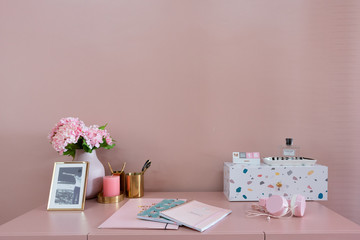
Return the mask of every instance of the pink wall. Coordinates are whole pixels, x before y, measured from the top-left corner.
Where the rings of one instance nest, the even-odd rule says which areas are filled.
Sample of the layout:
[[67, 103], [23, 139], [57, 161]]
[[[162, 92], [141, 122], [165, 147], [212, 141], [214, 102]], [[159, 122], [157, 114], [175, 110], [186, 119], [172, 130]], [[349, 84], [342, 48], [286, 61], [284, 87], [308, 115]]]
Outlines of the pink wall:
[[263, 156], [277, 155], [278, 148], [288, 136], [293, 137], [297, 145], [301, 146], [303, 155], [316, 158], [322, 164], [329, 166], [329, 200], [327, 206], [360, 223], [360, 180], [359, 176], [360, 130], [360, 82], [360, 3], [356, 1], [258, 1], [192, 1], [188, 0], [114, 1], [107, 0], [65, 1], [22, 1], [0, 0], [0, 126], [1, 166], [0, 171], [1, 205], [0, 224], [47, 201], [53, 163], [72, 159], [58, 155], [48, 143], [47, 134], [61, 117], [77, 116], [88, 124], [109, 123], [108, 128], [118, 144], [112, 151], [99, 150], [98, 155], [103, 163], [109, 162], [118, 169], [125, 160], [129, 171], [139, 170], [147, 157], [154, 161], [146, 176], [146, 191], [222, 191], [222, 169], [224, 161], [231, 161], [232, 151], [260, 151]]

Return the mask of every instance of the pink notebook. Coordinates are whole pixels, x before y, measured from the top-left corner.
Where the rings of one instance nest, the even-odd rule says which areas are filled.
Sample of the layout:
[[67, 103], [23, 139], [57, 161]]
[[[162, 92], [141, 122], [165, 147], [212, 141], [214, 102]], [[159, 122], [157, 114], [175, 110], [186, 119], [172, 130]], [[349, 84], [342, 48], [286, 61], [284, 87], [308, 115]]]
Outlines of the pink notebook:
[[209, 205], [194, 200], [189, 202], [167, 210], [160, 212], [160, 216], [167, 218], [179, 224], [179, 225], [183, 225], [196, 230], [202, 232], [209, 228], [218, 222], [232, 212], [231, 210], [221, 208]]
[[112, 228], [135, 229], [178, 229], [179, 225], [143, 220], [137, 218], [137, 214], [145, 209], [150, 207], [162, 201], [164, 199], [144, 198], [140, 198], [136, 199], [130, 199], [119, 209], [110, 217], [97, 228]]

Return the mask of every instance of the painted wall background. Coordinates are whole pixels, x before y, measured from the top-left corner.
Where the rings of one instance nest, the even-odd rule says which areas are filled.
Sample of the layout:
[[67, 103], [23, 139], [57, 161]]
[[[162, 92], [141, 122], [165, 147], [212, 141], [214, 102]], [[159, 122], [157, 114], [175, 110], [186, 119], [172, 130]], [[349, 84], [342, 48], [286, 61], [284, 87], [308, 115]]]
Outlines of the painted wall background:
[[229, 1], [153, 0], [149, 1], [69, 0], [40, 1], [0, 0], [0, 146], [1, 152], [0, 183], [2, 196], [0, 200], [0, 224], [5, 222], [31, 209], [47, 202], [54, 161], [72, 160], [56, 153], [48, 143], [47, 136], [50, 130], [60, 118], [69, 116], [80, 117], [87, 125], [108, 123], [108, 129], [118, 144], [112, 151], [98, 150], [98, 156], [105, 165], [108, 161], [117, 169], [126, 161], [128, 171], [139, 170], [146, 159], [151, 158], [153, 163], [146, 176], [145, 191], [223, 191], [223, 161], [231, 161], [232, 151], [260, 151], [263, 157], [277, 155], [285, 137], [293, 137], [296, 144], [301, 147], [302, 155], [318, 159], [319, 163], [329, 166], [329, 200], [323, 204], [360, 224], [360, 162], [358, 158], [360, 151], [360, 81], [360, 3], [354, 0], [310, 1]]

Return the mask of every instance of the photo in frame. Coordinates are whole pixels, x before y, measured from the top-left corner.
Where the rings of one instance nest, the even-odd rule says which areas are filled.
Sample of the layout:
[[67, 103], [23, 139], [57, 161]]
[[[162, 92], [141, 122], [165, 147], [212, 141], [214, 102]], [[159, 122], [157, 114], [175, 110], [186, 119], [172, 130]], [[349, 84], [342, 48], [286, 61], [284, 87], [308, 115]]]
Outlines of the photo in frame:
[[55, 162], [54, 166], [53, 173], [48, 201], [47, 210], [84, 210], [86, 194], [86, 189], [88, 173], [88, 162]]

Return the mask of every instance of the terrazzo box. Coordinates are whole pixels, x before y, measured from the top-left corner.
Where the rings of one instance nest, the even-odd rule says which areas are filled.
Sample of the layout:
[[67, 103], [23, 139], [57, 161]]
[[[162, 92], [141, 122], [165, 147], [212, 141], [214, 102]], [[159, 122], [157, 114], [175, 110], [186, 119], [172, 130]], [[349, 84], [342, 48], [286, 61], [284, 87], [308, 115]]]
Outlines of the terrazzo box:
[[305, 166], [272, 166], [264, 164], [256, 165], [243, 164], [228, 162], [224, 162], [224, 193], [229, 201], [257, 201], [261, 198], [273, 195], [281, 195], [288, 199], [294, 194], [301, 194], [308, 200], [327, 200], [328, 190], [328, 167], [323, 165]]

